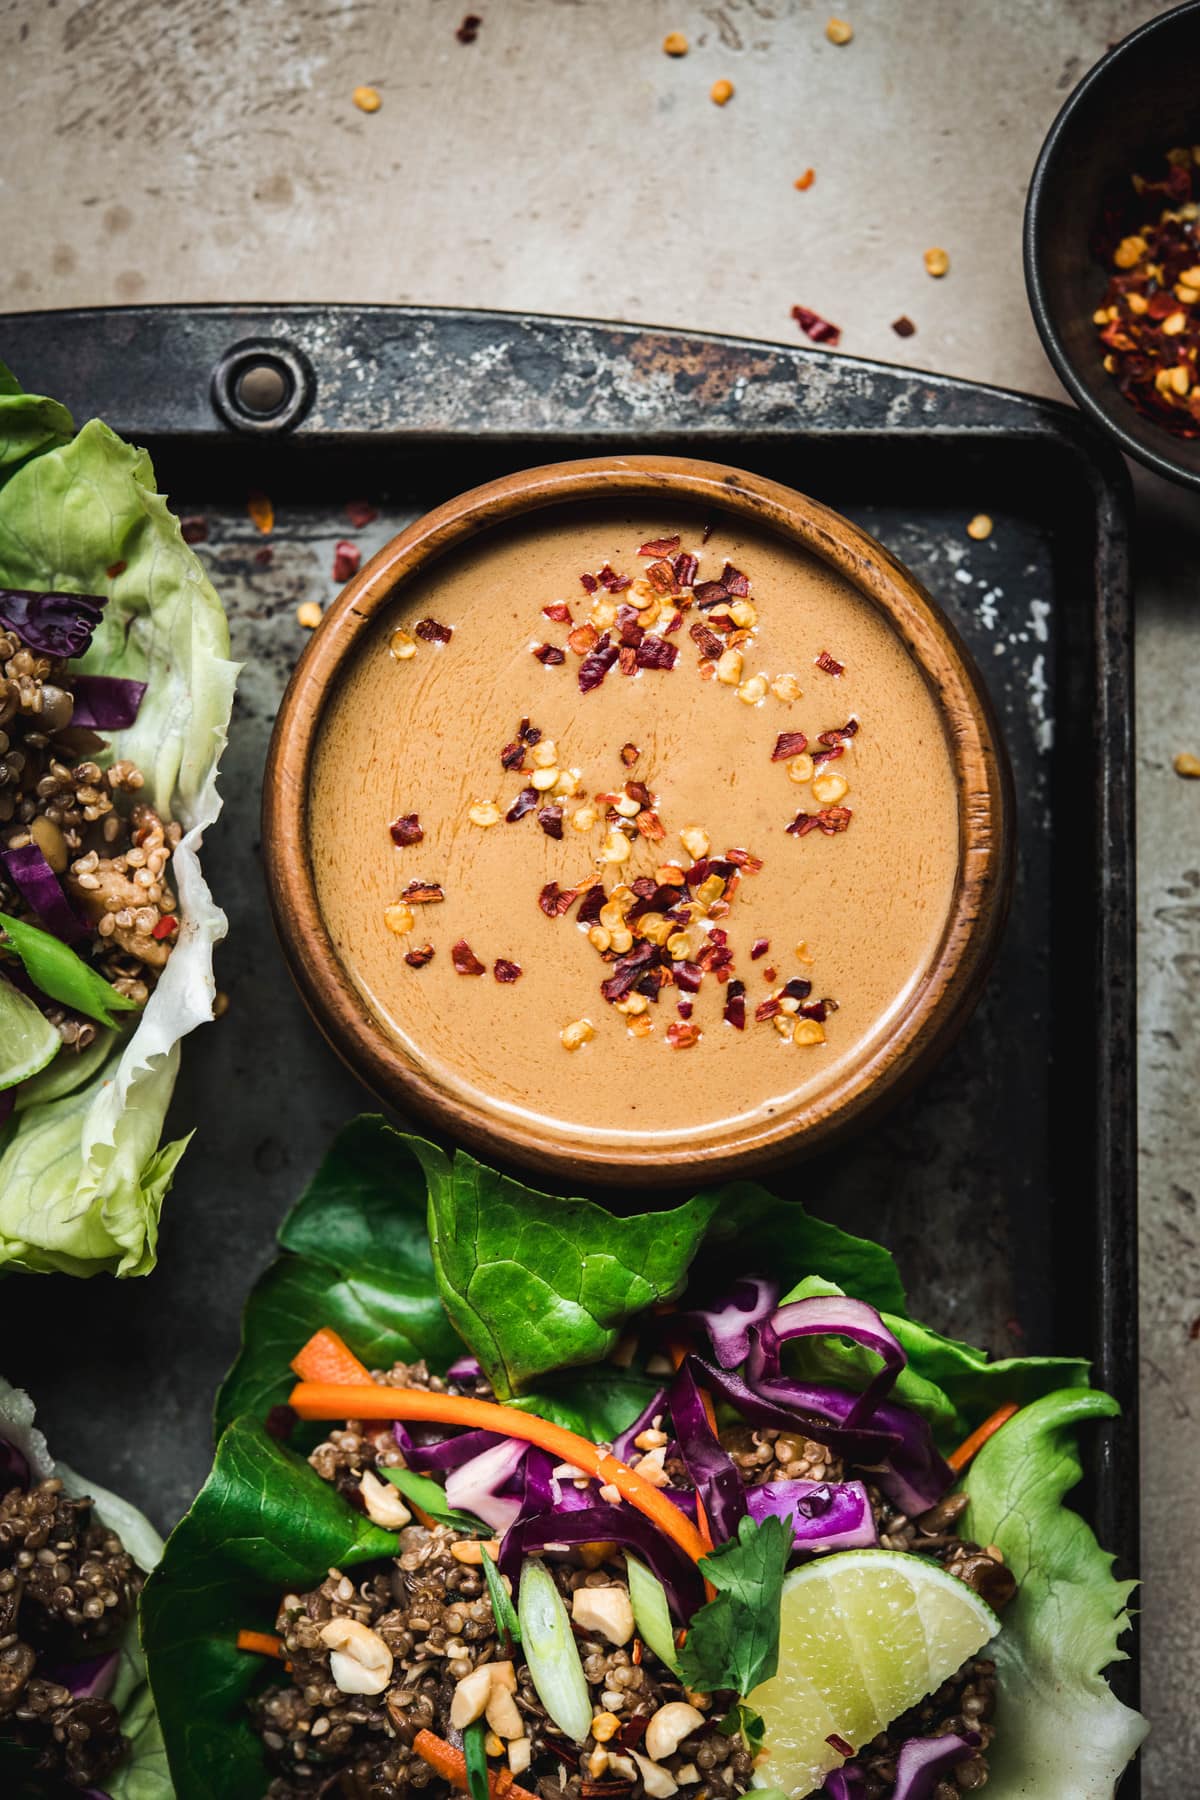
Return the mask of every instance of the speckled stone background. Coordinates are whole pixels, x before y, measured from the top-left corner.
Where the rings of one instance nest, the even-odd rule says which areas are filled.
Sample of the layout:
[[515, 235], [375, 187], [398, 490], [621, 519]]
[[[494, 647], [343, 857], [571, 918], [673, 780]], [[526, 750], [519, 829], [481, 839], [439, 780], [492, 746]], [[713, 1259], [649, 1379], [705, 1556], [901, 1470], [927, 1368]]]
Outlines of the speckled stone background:
[[[791, 340], [790, 306], [800, 301], [839, 322], [847, 351], [1041, 391], [1056, 391], [1026, 310], [1018, 246], [1025, 185], [1042, 136], [1067, 91], [1110, 42], [1162, 8], [1120, 0], [838, 0], [856, 33], [841, 50], [825, 41], [826, 0], [475, 0], [484, 20], [474, 45], [455, 41], [464, 0], [7, 0], [0, 8], [7, 106], [0, 164], [0, 310], [176, 300], [361, 300], [476, 305], [657, 322]], [[1193, 1546], [1200, 1451], [1200, 1233], [1197, 1194], [1200, 961], [1200, 787], [1172, 774], [1173, 753], [1200, 747], [1197, 500], [1140, 479], [1138, 738], [1144, 1498], [1144, 1703], [1156, 1727], [1144, 1760], [1147, 1800], [1182, 1800], [1200, 1791], [1200, 1583]], [[934, 243], [950, 252], [951, 272], [941, 283], [924, 274], [920, 252]], [[359, 82], [379, 88], [382, 110], [366, 117], [349, 100]], [[691, 54], [672, 61], [658, 47], [666, 30], [686, 32]], [[734, 100], [720, 111], [706, 97], [718, 77], [735, 83]], [[919, 328], [903, 345], [889, 325], [901, 312]], [[800, 194], [792, 181], [811, 165], [816, 183]]]

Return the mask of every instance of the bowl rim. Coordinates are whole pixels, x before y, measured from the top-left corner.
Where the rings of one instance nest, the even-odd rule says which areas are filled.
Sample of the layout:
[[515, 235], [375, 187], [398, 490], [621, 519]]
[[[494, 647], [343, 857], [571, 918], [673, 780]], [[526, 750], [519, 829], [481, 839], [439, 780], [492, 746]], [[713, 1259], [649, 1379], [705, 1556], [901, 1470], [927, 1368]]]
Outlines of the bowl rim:
[[[267, 760], [263, 794], [263, 853], [269, 904], [288, 968], [318, 1026], [345, 1063], [380, 1097], [502, 1163], [531, 1165], [569, 1179], [610, 1186], [640, 1175], [665, 1185], [701, 1172], [705, 1180], [767, 1166], [794, 1149], [822, 1146], [911, 1085], [957, 1033], [975, 1006], [1007, 915], [1014, 859], [1012, 780], [1002, 738], [981, 679], [953, 626], [914, 577], [869, 535], [825, 506], [777, 482], [731, 467], [688, 458], [610, 453], [514, 472], [450, 499], [405, 528], [364, 565], [337, 597], [299, 659], [277, 715]], [[890, 622], [917, 661], [939, 705], [959, 788], [960, 867], [938, 948], [887, 1035], [807, 1101], [713, 1137], [655, 1146], [569, 1139], [569, 1126], [509, 1120], [448, 1090], [406, 1056], [374, 1018], [335, 950], [321, 915], [308, 854], [306, 815], [312, 752], [327, 699], [376, 615], [426, 566], [496, 526], [540, 510], [571, 503], [651, 501], [721, 510], [776, 532], [843, 574]]]
[[[1183, 0], [1181, 4], [1137, 26], [1094, 63], [1063, 102], [1042, 143], [1030, 181], [1023, 218], [1022, 239], [1023, 268], [1028, 301], [1042, 345], [1058, 377], [1078, 406], [1129, 456], [1168, 479], [1185, 486], [1200, 487], [1200, 468], [1188, 468], [1135, 436], [1123, 422], [1121, 414], [1102, 405], [1078, 375], [1054, 321], [1041, 268], [1037, 242], [1043, 199], [1055, 158], [1059, 154], [1080, 104], [1109, 78], [1114, 68], [1134, 46], [1184, 16], [1200, 12], [1200, 0]], [[1114, 398], [1125, 410], [1132, 410], [1114, 388]]]

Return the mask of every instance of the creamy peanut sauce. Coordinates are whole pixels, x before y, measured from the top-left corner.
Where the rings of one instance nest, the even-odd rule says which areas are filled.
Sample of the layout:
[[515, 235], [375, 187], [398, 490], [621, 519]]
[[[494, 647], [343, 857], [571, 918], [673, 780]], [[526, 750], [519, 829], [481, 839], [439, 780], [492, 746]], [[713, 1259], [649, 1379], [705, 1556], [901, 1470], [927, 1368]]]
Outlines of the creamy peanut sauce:
[[[927, 972], [945, 926], [959, 861], [959, 800], [943, 726], [932, 692], [897, 634], [848, 582], [784, 540], [723, 518], [703, 546], [698, 516], [590, 509], [557, 512], [495, 531], [433, 566], [380, 615], [327, 708], [313, 763], [309, 800], [310, 851], [321, 908], [340, 958], [380, 1024], [415, 1063], [445, 1090], [514, 1119], [535, 1118], [574, 1138], [652, 1143], [760, 1120], [814, 1093], [879, 1040]], [[651, 1033], [603, 999], [599, 983], [613, 972], [571, 913], [550, 919], [538, 907], [544, 885], [627, 884], [667, 863], [693, 864], [677, 833], [698, 826], [714, 858], [735, 847], [763, 859], [760, 873], [743, 874], [724, 918], [735, 976], [746, 983], [746, 1030], [722, 1021], [726, 990], [710, 972], [694, 997], [668, 986], [648, 1009]], [[743, 649], [743, 678], [795, 676], [802, 697], [743, 702], [736, 687], [699, 676], [700, 652], [688, 629], [706, 615], [693, 605], [668, 641], [679, 647], [674, 669], [624, 676], [616, 665], [594, 692], [579, 691], [580, 656], [546, 667], [530, 651], [541, 642], [564, 648], [571, 625], [546, 619], [541, 608], [565, 600], [578, 626], [593, 608], [579, 575], [603, 568], [645, 579], [639, 544], [676, 534], [701, 559], [696, 581], [719, 580], [727, 560], [749, 578], [756, 621]], [[581, 772], [577, 796], [540, 796], [564, 807], [562, 841], [546, 836], [532, 811], [517, 823], [471, 824], [472, 805], [494, 803], [503, 815], [531, 777], [500, 765], [523, 717], [555, 744], [557, 768]], [[856, 716], [860, 729], [822, 773], [843, 776], [852, 820], [839, 834], [787, 835], [796, 812], [818, 813], [821, 802], [771, 757], [778, 733], [802, 729], [810, 743]], [[597, 861], [612, 826], [595, 794], [619, 793], [630, 778], [649, 787], [666, 834], [660, 843], [635, 836], [629, 861], [614, 866]], [[812, 981], [811, 1000], [836, 999], [820, 1043], [800, 1045], [754, 1017], [755, 1006], [796, 976]], [[441, 884], [444, 902], [412, 906], [413, 930], [394, 936], [384, 917], [411, 881]], [[429, 617], [454, 630], [446, 645], [422, 640], [405, 661], [392, 654], [393, 634]], [[666, 1038], [680, 998], [691, 998], [698, 1042], [673, 1049]], [[415, 812], [425, 836], [416, 846], [394, 847], [388, 825]], [[450, 947], [464, 938], [487, 971], [479, 977], [456, 973]], [[563, 1047], [562, 1029], [588, 1019], [596, 1034], [572, 1053]], [[492, 974], [497, 958], [520, 965], [521, 979], [502, 985]], [[572, 829], [572, 813], [590, 804], [598, 816], [589, 832]], [[436, 954], [414, 970], [404, 956], [430, 942]], [[836, 678], [814, 665], [825, 651], [845, 668]], [[675, 605], [666, 601], [649, 630], [662, 635]], [[640, 751], [629, 768], [619, 754], [628, 742]], [[750, 946], [764, 937], [770, 951], [751, 961]]]

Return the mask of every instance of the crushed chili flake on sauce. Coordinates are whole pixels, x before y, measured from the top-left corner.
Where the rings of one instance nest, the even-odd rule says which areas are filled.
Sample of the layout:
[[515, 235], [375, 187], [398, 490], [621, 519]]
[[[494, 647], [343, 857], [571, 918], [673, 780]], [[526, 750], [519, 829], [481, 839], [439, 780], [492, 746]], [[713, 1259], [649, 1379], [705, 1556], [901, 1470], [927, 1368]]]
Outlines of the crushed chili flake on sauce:
[[503, 768], [510, 771], [520, 768], [524, 760], [526, 745], [521, 741], [515, 740], [504, 746], [500, 754], [500, 761]]
[[632, 577], [624, 576], [618, 576], [607, 562], [598, 573], [597, 580], [611, 593], [623, 592], [632, 585]]
[[826, 650], [822, 650], [814, 660], [814, 664], [824, 672], [834, 677], [840, 677], [844, 672], [844, 665], [831, 656]]
[[813, 342], [835, 347], [840, 343], [841, 329], [811, 309], [796, 304], [791, 310], [791, 315], [805, 335]]
[[855, 736], [860, 728], [860, 723], [857, 717], [851, 717], [844, 726], [830, 729], [819, 734], [818, 741], [823, 745], [833, 747]]
[[826, 835], [835, 835], [847, 830], [852, 818], [852, 809], [844, 806], [834, 806], [822, 809], [814, 815], [799, 811], [792, 823], [786, 827], [787, 832], [798, 837], [803, 837], [818, 829]]
[[845, 745], [839, 742], [831, 746], [814, 752], [811, 759], [815, 770], [827, 763], [844, 755]]
[[402, 901], [412, 904], [436, 903], [444, 900], [444, 891], [440, 884], [413, 880], [407, 885], [401, 896]]
[[479, 976], [485, 973], [485, 965], [475, 955], [465, 939], [460, 939], [452, 946], [451, 953], [454, 969], [461, 975]]
[[581, 926], [594, 924], [598, 921], [600, 912], [606, 902], [606, 894], [602, 884], [594, 883], [586, 890], [581, 901], [577, 915], [577, 921]]
[[734, 848], [726, 851], [725, 860], [746, 873], [751, 875], [759, 873], [763, 866], [763, 859], [742, 848]]
[[523, 971], [520, 965], [510, 960], [501, 958], [496, 960], [493, 966], [493, 973], [496, 981], [503, 984], [510, 984], [518, 980], [522, 976]]
[[572, 623], [572, 617], [569, 605], [565, 602], [558, 602], [545, 605], [542, 609], [544, 616], [557, 623]]
[[539, 805], [541, 797], [538, 791], [532, 787], [522, 789], [510, 806], [505, 815], [506, 822], [512, 823], [518, 821]]
[[350, 523], [357, 529], [363, 529], [378, 517], [378, 509], [366, 499], [357, 499], [346, 502], [344, 511]]
[[699, 558], [690, 552], [681, 552], [675, 559], [673, 564], [675, 579], [680, 588], [685, 589], [692, 587], [699, 565]]
[[332, 580], [345, 583], [358, 571], [361, 563], [361, 550], [352, 542], [344, 539], [337, 541], [332, 568]]
[[808, 741], [804, 732], [798, 730], [778, 734], [771, 756], [772, 762], [786, 761], [805, 752]]
[[431, 961], [435, 952], [432, 944], [427, 943], [423, 947], [406, 952], [404, 960], [409, 966], [415, 969], [423, 967]]
[[399, 847], [407, 847], [421, 842], [425, 835], [419, 823], [419, 814], [401, 815], [390, 824], [389, 830], [393, 843]]
[[599, 640], [599, 634], [594, 626], [589, 622], [585, 623], [574, 628], [568, 635], [567, 646], [573, 653], [582, 657], [595, 647]]
[[682, 1019], [687, 1020], [691, 1018], [694, 1010], [694, 1005], [692, 1001], [687, 999], [680, 999], [677, 1003], [677, 1012]]
[[760, 938], [754, 941], [750, 951], [750, 956], [752, 960], [757, 960], [763, 956], [769, 949], [769, 939], [765, 938]]
[[566, 656], [564, 651], [547, 643], [543, 643], [533, 648], [532, 654], [545, 666], [555, 666], [565, 662]]
[[663, 637], [652, 634], [646, 634], [636, 649], [636, 662], [638, 667], [656, 670], [670, 670], [674, 667], [678, 654], [678, 646], [670, 643]]
[[619, 754], [622, 762], [627, 767], [632, 767], [638, 759], [640, 752], [637, 746], [631, 742], [627, 742], [622, 746]]
[[735, 978], [730, 980], [726, 988], [723, 1015], [725, 1021], [741, 1032], [745, 1029], [746, 1019], [745, 984]]
[[679, 548], [681, 541], [680, 535], [676, 535], [650, 540], [639, 547], [637, 554], [642, 557], [657, 559], [668, 556]]
[[428, 617], [418, 621], [414, 628], [416, 635], [425, 641], [443, 644], [447, 643], [451, 640], [454, 629]]
[[537, 821], [543, 831], [552, 839], [561, 840], [563, 833], [563, 809], [561, 805], [550, 804], [542, 807], [537, 814]]
[[561, 889], [557, 883], [552, 881], [544, 885], [539, 894], [538, 904], [541, 909], [547, 916], [553, 918], [565, 915], [577, 898], [578, 889]]
[[605, 632], [598, 640], [593, 649], [583, 658], [578, 671], [578, 684], [581, 692], [586, 693], [600, 686], [618, 657], [618, 646], [612, 642], [609, 632]]
[[700, 1027], [693, 1023], [685, 1021], [673, 1021], [667, 1028], [666, 1041], [674, 1049], [693, 1047], [700, 1040], [702, 1033]]

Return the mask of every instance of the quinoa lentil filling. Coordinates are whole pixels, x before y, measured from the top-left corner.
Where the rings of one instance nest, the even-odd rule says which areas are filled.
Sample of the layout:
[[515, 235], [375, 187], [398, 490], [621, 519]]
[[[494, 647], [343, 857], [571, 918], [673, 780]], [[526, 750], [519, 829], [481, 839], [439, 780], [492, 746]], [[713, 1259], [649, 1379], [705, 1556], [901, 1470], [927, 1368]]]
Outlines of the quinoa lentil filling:
[[[399, 1493], [376, 1472], [406, 1463], [391, 1427], [352, 1418], [312, 1450], [309, 1463], [354, 1506], [400, 1534], [396, 1559], [347, 1575], [335, 1569], [311, 1592], [283, 1596], [276, 1625], [288, 1679], [271, 1684], [251, 1702], [252, 1717], [274, 1771], [268, 1800], [334, 1793], [369, 1800], [396, 1800], [416, 1789], [440, 1800], [453, 1790], [413, 1746], [420, 1730], [458, 1743], [456, 1696], [479, 1668], [492, 1663], [513, 1704], [487, 1714], [489, 1766], [547, 1800], [665, 1800], [680, 1789], [688, 1800], [743, 1794], [751, 1785], [755, 1757], [741, 1735], [720, 1729], [737, 1696], [689, 1691], [636, 1634], [623, 1553], [610, 1542], [549, 1554], [546, 1564], [570, 1612], [594, 1719], [583, 1746], [568, 1742], [548, 1717], [519, 1650], [501, 1641], [483, 1576], [480, 1540], [443, 1525], [412, 1523]], [[930, 1557], [997, 1607], [1012, 1597], [1016, 1585], [998, 1550], [964, 1541], [956, 1531], [966, 1497], [952, 1495], [910, 1520], [882, 1495], [870, 1474], [802, 1434], [736, 1424], [719, 1435], [747, 1487], [783, 1480], [866, 1482], [880, 1547]], [[948, 1800], [986, 1784], [995, 1694], [994, 1665], [978, 1656], [849, 1761], [868, 1800], [886, 1800], [893, 1792], [899, 1748], [908, 1737], [960, 1733], [972, 1739], [973, 1751], [932, 1788], [933, 1800]], [[628, 1464], [657, 1487], [686, 1486], [688, 1478], [665, 1415], [648, 1422], [627, 1453]], [[373, 1372], [372, 1379], [390, 1386], [490, 1397], [486, 1379], [440, 1380], [421, 1362]]]
[[130, 1746], [121, 1731], [118, 1710], [108, 1699], [65, 1685], [70, 1663], [105, 1655], [131, 1618], [144, 1578], [116, 1535], [93, 1517], [91, 1500], [70, 1498], [56, 1477], [24, 1489], [16, 1486], [0, 1496], [0, 1742], [8, 1738], [37, 1752], [36, 1770], [80, 1788], [99, 1788], [120, 1764]]
[[[152, 806], [138, 798], [145, 776], [131, 761], [120, 759], [103, 769], [95, 759], [108, 745], [96, 731], [73, 723], [75, 704], [70, 663], [33, 650], [13, 629], [0, 626], [0, 852], [36, 846], [61, 883], [88, 936], [93, 965], [117, 992], [143, 1005], [161, 975], [178, 935], [177, 901], [168, 879], [169, 859], [182, 834], [179, 824], [161, 818]], [[82, 1052], [96, 1037], [97, 1025], [48, 1000], [42, 1006], [67, 1048]], [[34, 925], [41, 922], [7, 873], [0, 858], [0, 909]]]

